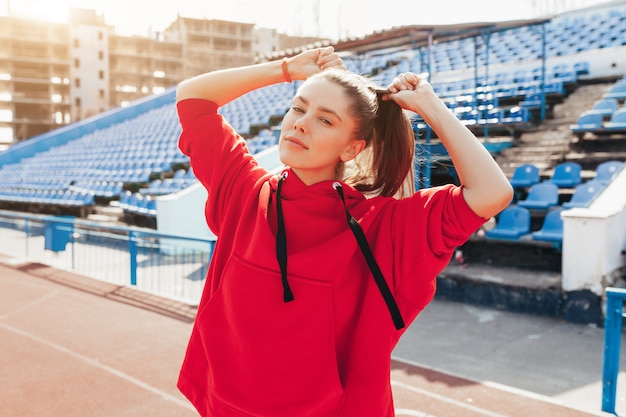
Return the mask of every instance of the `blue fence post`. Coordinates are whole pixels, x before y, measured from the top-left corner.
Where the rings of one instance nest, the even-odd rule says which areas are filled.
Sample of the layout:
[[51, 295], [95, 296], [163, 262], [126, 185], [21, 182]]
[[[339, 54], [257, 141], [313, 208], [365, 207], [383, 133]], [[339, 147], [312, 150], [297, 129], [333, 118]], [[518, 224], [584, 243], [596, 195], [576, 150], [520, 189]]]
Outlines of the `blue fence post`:
[[606, 292], [607, 296], [604, 337], [603, 381], [602, 398], [602, 411], [617, 415], [616, 408], [617, 382], [619, 370], [620, 349], [622, 330], [622, 320], [624, 313], [623, 305], [626, 298], [626, 290], [614, 288], [607, 288]]
[[138, 249], [136, 239], [136, 235], [134, 231], [129, 231], [129, 245], [130, 267], [130, 283], [133, 287], [137, 285], [137, 259]]

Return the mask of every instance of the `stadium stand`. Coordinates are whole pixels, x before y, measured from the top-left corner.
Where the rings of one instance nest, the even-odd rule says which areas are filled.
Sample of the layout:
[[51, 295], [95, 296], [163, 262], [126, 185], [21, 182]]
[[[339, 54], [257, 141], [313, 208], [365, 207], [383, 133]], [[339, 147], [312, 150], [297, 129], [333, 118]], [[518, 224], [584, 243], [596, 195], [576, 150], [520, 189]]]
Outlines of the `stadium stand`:
[[[582, 110], [576, 124], [567, 125], [574, 137], [582, 138], [586, 133], [596, 131], [622, 133], [625, 128], [623, 102], [624, 74], [598, 75], [588, 52], [606, 51], [611, 56], [626, 46], [626, 6], [618, 4], [613, 7], [600, 8], [592, 14], [567, 15], [493, 30], [487, 42], [483, 32], [469, 36], [455, 34], [432, 44], [429, 51], [425, 46], [410, 43], [394, 48], [383, 46], [345, 56], [344, 60], [348, 69], [370, 76], [376, 84], [386, 85], [399, 73], [409, 71], [428, 73], [430, 82], [452, 112], [480, 138], [493, 155], [503, 161], [522, 146], [520, 137], [540, 129], [545, 117], [549, 120], [555, 109], [580, 88], [598, 78], [603, 81], [612, 79], [612, 85], [602, 97], [597, 97]], [[174, 91], [170, 90], [159, 97], [130, 105], [124, 117], [112, 120], [106, 115], [94, 117], [77, 126], [72, 133], [44, 135], [25, 142], [50, 142], [50, 146], [17, 146], [0, 155], [0, 207], [46, 212], [67, 212], [79, 207], [83, 215], [107, 204], [122, 210], [126, 222], [137, 223], [145, 217], [152, 228], [156, 217], [156, 202], [160, 197], [176, 193], [197, 183], [186, 158], [176, 147], [180, 132], [174, 106]], [[280, 122], [299, 83], [279, 84], [252, 92], [224, 106], [220, 111], [246, 140], [249, 150], [256, 155], [277, 145]], [[573, 189], [583, 181], [580, 164], [565, 160], [562, 152], [558, 159], [545, 159], [542, 155], [530, 160], [507, 161], [502, 167], [513, 169], [511, 184], [521, 190], [515, 203], [524, 208], [544, 210], [567, 201], [542, 180], [567, 190], [575, 205], [581, 196]], [[458, 178], [449, 165], [447, 152], [423, 120], [413, 114], [412, 122], [416, 135], [420, 167], [433, 166], [431, 186]], [[603, 160], [593, 161], [582, 167], [589, 172], [598, 167], [598, 177], [609, 175], [599, 168]]]
[[579, 139], [583, 139], [586, 134], [591, 134], [596, 137], [610, 136], [616, 134], [626, 135], [626, 111], [624, 107], [624, 102], [626, 99], [626, 76], [623, 77], [611, 85], [610, 89], [603, 96], [595, 102], [592, 108], [581, 113], [576, 124], [571, 125], [571, 130]]
[[[459, 301], [477, 302], [532, 313], [566, 316], [568, 320], [599, 324], [603, 296], [588, 289], [601, 288], [623, 268], [623, 257], [613, 238], [596, 238], [590, 247], [578, 248], [592, 239], [575, 238], [566, 244], [562, 232], [570, 215], [610, 199], [621, 201], [614, 189], [624, 177], [623, 168], [626, 157], [626, 138], [623, 90], [626, 62], [626, 2], [620, 1], [583, 11], [531, 21], [409, 28], [404, 39], [375, 42], [365, 39], [337, 43], [347, 68], [366, 75], [383, 87], [401, 72], [427, 73], [431, 83], [448, 107], [484, 144], [509, 177], [517, 193], [509, 208], [494, 219], [495, 227], [473, 237], [463, 248], [465, 273], [439, 276], [437, 296]], [[154, 228], [164, 227], [159, 215], [170, 212], [173, 199], [182, 205], [188, 198], [201, 206], [200, 188], [185, 156], [176, 148], [179, 131], [173, 88], [159, 96], [155, 96], [17, 144], [0, 153], [0, 208], [35, 213], [76, 214], [83, 216], [109, 209], [120, 222]], [[249, 150], [260, 159], [275, 152], [280, 123], [300, 82], [278, 84], [249, 93], [219, 110], [245, 139]], [[432, 186], [459, 180], [439, 139], [418, 115], [411, 115], [417, 147], [416, 176], [418, 186]], [[499, 283], [473, 282], [471, 266], [514, 268], [521, 274], [554, 276], [557, 283], [574, 276], [576, 291], [531, 286], [518, 290], [518, 282], [507, 288]], [[558, 173], [557, 165], [572, 161], [580, 165], [580, 179], [559, 186], [550, 179]], [[608, 261], [564, 267], [595, 250], [594, 256]], [[618, 229], [608, 218], [606, 227], [593, 230], [595, 235]], [[193, 232], [169, 221], [164, 231]], [[602, 275], [602, 284], [583, 282], [582, 276]], [[575, 246], [578, 251], [571, 255], [565, 249]], [[578, 233], [588, 233], [580, 221]], [[202, 207], [192, 211], [202, 217]]]

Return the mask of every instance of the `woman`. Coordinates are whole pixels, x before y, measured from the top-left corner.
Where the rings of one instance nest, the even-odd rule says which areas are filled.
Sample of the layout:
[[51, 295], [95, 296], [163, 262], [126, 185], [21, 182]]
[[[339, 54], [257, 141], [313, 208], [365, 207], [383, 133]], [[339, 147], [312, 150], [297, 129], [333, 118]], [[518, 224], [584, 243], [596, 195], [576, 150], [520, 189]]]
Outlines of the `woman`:
[[[202, 416], [238, 417], [245, 416], [394, 416], [389, 376], [391, 353], [403, 331], [434, 296], [436, 275], [446, 266], [454, 250], [485, 222], [509, 204], [513, 193], [508, 181], [485, 148], [448, 110], [425, 79], [411, 73], [399, 75], [386, 91], [380, 92], [363, 77], [346, 71], [339, 56], [330, 48], [309, 50], [289, 59], [204, 74], [181, 83], [177, 91], [177, 105], [182, 128], [180, 148], [190, 159], [195, 175], [209, 192], [205, 212], [208, 224], [218, 238], [178, 385]], [[218, 108], [252, 90], [293, 79], [304, 80], [282, 124], [278, 153], [286, 167], [280, 175], [273, 175], [258, 166], [240, 138], [218, 112]], [[437, 133], [449, 152], [463, 186], [448, 185], [420, 191], [398, 199], [406, 179], [410, 179], [414, 138], [403, 109], [419, 113]]]

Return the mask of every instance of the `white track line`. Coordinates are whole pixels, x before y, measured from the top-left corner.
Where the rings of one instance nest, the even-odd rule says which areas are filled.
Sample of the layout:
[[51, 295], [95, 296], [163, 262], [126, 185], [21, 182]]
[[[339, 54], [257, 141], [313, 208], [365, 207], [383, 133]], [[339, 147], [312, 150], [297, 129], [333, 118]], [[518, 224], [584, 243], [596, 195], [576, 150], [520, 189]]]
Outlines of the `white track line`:
[[492, 412], [476, 406], [471, 405], [461, 401], [456, 400], [437, 394], [431, 392], [402, 382], [392, 380], [391, 385], [416, 393], [430, 397], [435, 399], [439, 401], [445, 402], [459, 407], [483, 414], [484, 416], [491, 417], [507, 417], [507, 416], [497, 413]]
[[75, 358], [126, 381], [154, 394], [155, 394], [167, 401], [172, 402], [180, 406], [192, 410], [196, 409], [187, 401], [172, 395], [148, 384], [121, 371], [101, 363], [93, 359], [75, 352], [65, 347], [30, 333], [2, 323], [0, 323], [0, 327], [6, 330], [23, 336]]

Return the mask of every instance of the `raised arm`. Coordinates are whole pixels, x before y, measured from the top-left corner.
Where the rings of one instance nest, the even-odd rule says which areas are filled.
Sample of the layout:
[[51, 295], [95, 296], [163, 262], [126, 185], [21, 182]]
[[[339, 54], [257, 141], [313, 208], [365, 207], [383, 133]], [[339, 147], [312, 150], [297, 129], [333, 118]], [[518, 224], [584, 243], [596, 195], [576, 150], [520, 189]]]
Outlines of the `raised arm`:
[[305, 51], [293, 57], [280, 61], [275, 61], [253, 65], [215, 71], [203, 74], [184, 81], [178, 85], [176, 97], [177, 101], [192, 98], [199, 98], [209, 100], [221, 106], [253, 90], [273, 84], [294, 80], [303, 80], [316, 73], [326, 68], [339, 66], [343, 68], [343, 62], [334, 51], [332, 46], [324, 48], [318, 48]]
[[484, 218], [490, 218], [509, 205], [513, 195], [513, 191], [510, 183], [492, 156], [471, 132], [460, 122], [435, 93], [431, 85], [423, 78], [411, 73], [398, 76], [389, 88], [391, 92], [386, 98], [394, 100], [402, 107], [417, 113], [422, 116], [439, 137], [449, 154], [463, 186], [463, 191], [466, 202], [476, 214]]

